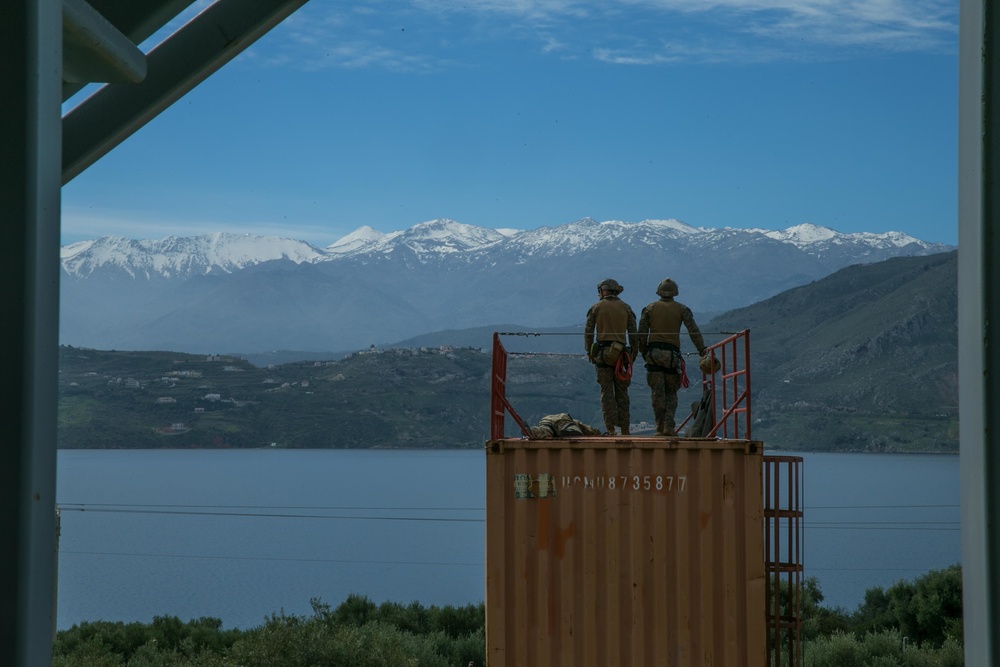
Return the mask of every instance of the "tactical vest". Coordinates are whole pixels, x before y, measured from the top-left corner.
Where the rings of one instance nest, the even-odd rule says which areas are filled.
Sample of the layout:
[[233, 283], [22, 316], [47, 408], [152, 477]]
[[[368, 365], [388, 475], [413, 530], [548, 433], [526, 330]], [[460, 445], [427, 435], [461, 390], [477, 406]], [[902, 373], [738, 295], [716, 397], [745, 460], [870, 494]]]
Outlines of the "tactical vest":
[[646, 305], [646, 318], [649, 326], [648, 343], [664, 343], [674, 346], [678, 351], [680, 348], [680, 330], [683, 320], [683, 315], [687, 307], [682, 304], [672, 300], [661, 300]]
[[596, 340], [601, 344], [615, 342], [626, 344], [626, 331], [628, 327], [630, 307], [617, 297], [606, 297], [592, 306], [595, 317], [596, 333]]

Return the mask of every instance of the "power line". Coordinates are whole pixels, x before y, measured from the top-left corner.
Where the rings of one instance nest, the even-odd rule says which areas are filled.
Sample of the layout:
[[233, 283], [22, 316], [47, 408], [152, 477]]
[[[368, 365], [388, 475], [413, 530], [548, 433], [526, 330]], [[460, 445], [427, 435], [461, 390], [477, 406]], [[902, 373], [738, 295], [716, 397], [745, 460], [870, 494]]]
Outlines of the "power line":
[[453, 562], [374, 560], [302, 558], [238, 556], [217, 556], [207, 555], [173, 554], [110, 552], [59, 550], [60, 555], [83, 555], [129, 557], [223, 560], [282, 562], [323, 563], [377, 565], [416, 565], [439, 566], [468, 566], [483, 567], [484, 563]]
[[[285, 518], [462, 523], [485, 523], [485, 517], [443, 517], [306, 514], [301, 511], [322, 512], [377, 512], [475, 512], [485, 514], [485, 508], [474, 507], [305, 506], [162, 504], [60, 503], [61, 510], [84, 513], [133, 514], [189, 516], [226, 516], [256, 518]], [[60, 554], [129, 557], [318, 563], [386, 565], [469, 566], [481, 567], [483, 563], [398, 561], [391, 560], [302, 558], [198, 555], [60, 550]], [[802, 524], [805, 530], [857, 530], [960, 532], [960, 521], [815, 521]], [[900, 509], [957, 508], [959, 505], [870, 505], [866, 506], [823, 506], [806, 509], [844, 510], [857, 509]], [[916, 568], [809, 568], [810, 571], [927, 571]]]
[[961, 527], [951, 528], [937, 528], [915, 527], [903, 527], [881, 526], [871, 525], [873, 526], [824, 526], [812, 527], [817, 530], [866, 530], [889, 531], [928, 531], [932, 532], [939, 531], [961, 532]]
[[[485, 507], [452, 507], [376, 506], [346, 506], [342, 505], [332, 506], [302, 505], [225, 505], [158, 503], [93, 503], [59, 502], [59, 507], [68, 509], [85, 508], [151, 508], [248, 509], [349, 511], [474, 511], [485, 512]], [[906, 505], [850, 505], [804, 506], [803, 511], [818, 510], [885, 509], [960, 509], [960, 504], [910, 504]]]
[[807, 572], [925, 572], [934, 569], [944, 569], [939, 567], [917, 568], [905, 568], [901, 567], [895, 568], [815, 568], [806, 566], [805, 571]]
[[74, 511], [85, 513], [132, 514], [190, 516], [221, 516], [244, 517], [328, 519], [345, 520], [372, 520], [434, 522], [485, 523], [485, 518], [432, 517], [337, 515], [248, 512], [197, 511], [183, 510], [130, 509], [124, 508], [101, 508], [70, 507], [61, 509], [65, 511]]
[[812, 510], [841, 509], [912, 509], [935, 508], [950, 508], [957, 509], [961, 507], [959, 504], [930, 504], [926, 505], [853, 505], [831, 506], [808, 506], [804, 507], [804, 511]]
[[370, 511], [485, 511], [485, 507], [427, 507], [343, 506], [259, 505], [216, 505], [151, 503], [147, 504], [135, 503], [59, 503], [59, 507], [66, 507], [70, 509], [95, 507], [100, 508], [188, 508], [211, 509], [274, 509], [283, 510]]

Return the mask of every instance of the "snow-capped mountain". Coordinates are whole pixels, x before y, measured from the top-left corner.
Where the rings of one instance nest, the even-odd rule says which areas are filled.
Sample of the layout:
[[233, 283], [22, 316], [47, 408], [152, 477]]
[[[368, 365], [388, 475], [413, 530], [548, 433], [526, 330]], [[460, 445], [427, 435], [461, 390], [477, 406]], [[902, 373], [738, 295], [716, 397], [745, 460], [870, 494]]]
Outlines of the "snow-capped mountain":
[[160, 240], [135, 240], [111, 236], [80, 242], [65, 246], [61, 249], [61, 264], [68, 275], [82, 277], [99, 270], [118, 270], [134, 278], [169, 277], [183, 277], [219, 271], [230, 273], [267, 261], [285, 258], [296, 263], [311, 262], [326, 258], [329, 254], [305, 242], [283, 238], [254, 236], [247, 234], [215, 233], [191, 238], [171, 236]]
[[337, 351], [388, 343], [431, 331], [506, 323], [543, 327], [581, 322], [599, 280], [611, 276], [627, 287], [623, 297], [637, 311], [654, 297], [655, 285], [670, 275], [681, 284], [681, 300], [699, 313], [714, 313], [743, 306], [827, 275], [850, 264], [874, 262], [902, 255], [924, 255], [951, 250], [949, 246], [924, 242], [899, 232], [846, 234], [808, 223], [781, 230], [694, 227], [678, 220], [603, 221], [586, 218], [567, 224], [524, 231], [488, 229], [440, 218], [404, 230], [385, 234], [364, 226], [323, 249], [293, 239], [227, 234], [139, 241], [110, 236], [63, 247], [62, 343], [89, 347], [213, 352], [282, 349]]

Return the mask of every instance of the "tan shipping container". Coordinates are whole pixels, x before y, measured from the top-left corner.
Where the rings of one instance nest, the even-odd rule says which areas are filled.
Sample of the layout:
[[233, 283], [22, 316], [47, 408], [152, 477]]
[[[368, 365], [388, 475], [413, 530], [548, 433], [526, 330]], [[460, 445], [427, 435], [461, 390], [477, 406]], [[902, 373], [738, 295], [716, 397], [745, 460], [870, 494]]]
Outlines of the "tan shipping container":
[[487, 666], [690, 666], [762, 666], [766, 664], [766, 585], [763, 537], [762, 445], [752, 441], [622, 437], [543, 440], [504, 439], [487, 442], [486, 609]]

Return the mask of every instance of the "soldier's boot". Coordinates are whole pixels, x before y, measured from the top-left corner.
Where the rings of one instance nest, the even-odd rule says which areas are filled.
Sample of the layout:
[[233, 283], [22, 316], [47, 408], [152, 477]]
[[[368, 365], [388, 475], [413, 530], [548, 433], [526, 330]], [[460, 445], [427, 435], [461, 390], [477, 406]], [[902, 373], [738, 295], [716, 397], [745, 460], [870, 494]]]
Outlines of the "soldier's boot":
[[621, 434], [624, 436], [629, 436], [630, 434], [630, 429], [629, 425], [625, 425], [621, 427]]

